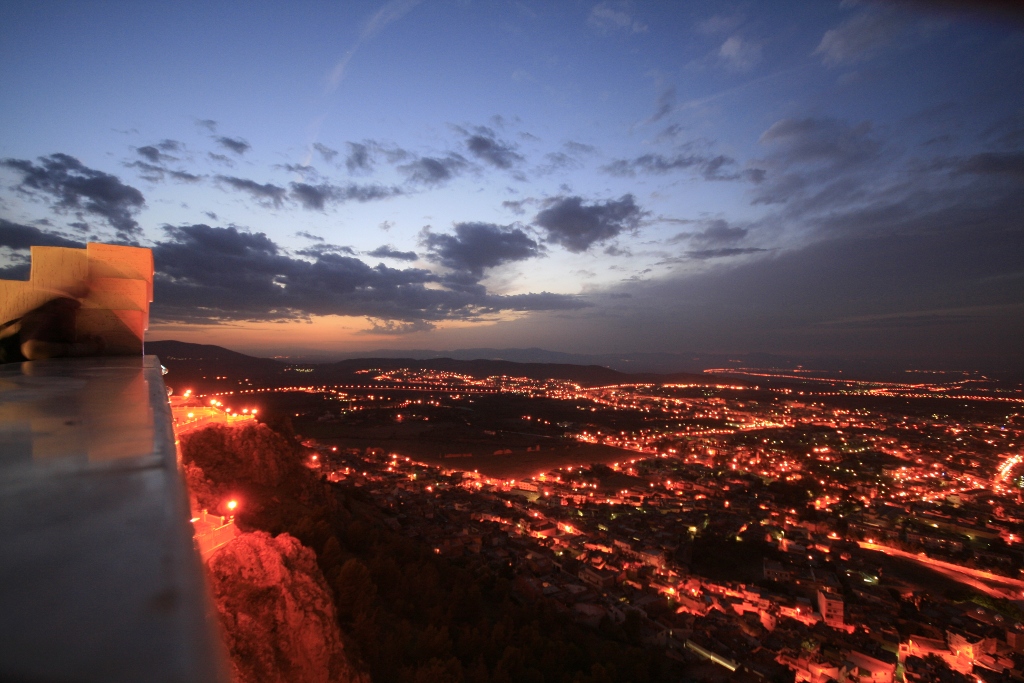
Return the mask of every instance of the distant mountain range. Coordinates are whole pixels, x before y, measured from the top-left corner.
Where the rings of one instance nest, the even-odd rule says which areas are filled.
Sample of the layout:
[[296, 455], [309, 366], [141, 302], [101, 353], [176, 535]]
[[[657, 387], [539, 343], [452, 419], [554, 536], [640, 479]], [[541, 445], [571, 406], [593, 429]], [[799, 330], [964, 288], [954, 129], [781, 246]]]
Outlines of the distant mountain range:
[[363, 358], [403, 358], [421, 360], [448, 358], [459, 360], [490, 360], [531, 363], [585, 365], [596, 365], [627, 373], [700, 373], [709, 368], [736, 367], [769, 367], [790, 368], [800, 364], [792, 358], [768, 354], [637, 353], [599, 354], [567, 353], [532, 347], [528, 348], [471, 348], [448, 350], [410, 349], [383, 349], [355, 352], [338, 352], [330, 355], [310, 353], [287, 359], [311, 362], [333, 362], [339, 360]]
[[[357, 379], [357, 371], [373, 368], [392, 369], [404, 367], [455, 372], [480, 377], [504, 375], [542, 379], [564, 379], [588, 386], [622, 383], [655, 383], [709, 381], [709, 374], [674, 372], [670, 373], [624, 372], [601, 365], [564, 362], [524, 362], [501, 358], [387, 357], [352, 358], [333, 362], [304, 362], [253, 357], [217, 346], [168, 341], [146, 342], [146, 353], [157, 355], [176, 377], [198, 384], [220, 376], [260, 379], [265, 383], [297, 382], [322, 383], [343, 383]], [[569, 354], [558, 354], [559, 357], [588, 358]], [[304, 370], [303, 374], [294, 374], [296, 366]]]
[[528, 363], [585, 365], [596, 365], [627, 373], [657, 373], [700, 372], [709, 367], [722, 367], [731, 360], [723, 355], [704, 355], [660, 353], [602, 354], [587, 354], [558, 352], [535, 348], [472, 348], [441, 351], [431, 350], [379, 350], [356, 353], [338, 354], [339, 358], [375, 357], [382, 358], [411, 358], [421, 360], [440, 358], [450, 358], [458, 360], [492, 360]]
[[[720, 374], [729, 374], [728, 369], [753, 368], [791, 370], [802, 366], [806, 372], [849, 378], [904, 381], [910, 378], [921, 382], [923, 375], [908, 375], [907, 371], [959, 371], [973, 368], [909, 365], [905, 366], [894, 361], [843, 357], [800, 358], [762, 353], [730, 354], [693, 353], [642, 353], [596, 354], [567, 353], [535, 348], [472, 348], [443, 351], [419, 349], [409, 350], [382, 349], [363, 352], [339, 352], [330, 356], [310, 354], [280, 358], [263, 358], [243, 354], [220, 347], [175, 341], [146, 342], [147, 353], [194, 358], [261, 368], [269, 372], [279, 371], [288, 365], [309, 364], [316, 369], [318, 376], [324, 373], [348, 375], [358, 369], [370, 367], [415, 367], [453, 370], [470, 374], [513, 374], [513, 368], [522, 376], [562, 377], [586, 384], [614, 383], [624, 372], [632, 382], [641, 381], [637, 376], [658, 375], [650, 381], [678, 381], [664, 376], [692, 377], [699, 374], [706, 378], [705, 370], [718, 369]], [[1003, 377], [1019, 383], [1023, 378], [1014, 375]], [[473, 366], [459, 365], [471, 361]]]

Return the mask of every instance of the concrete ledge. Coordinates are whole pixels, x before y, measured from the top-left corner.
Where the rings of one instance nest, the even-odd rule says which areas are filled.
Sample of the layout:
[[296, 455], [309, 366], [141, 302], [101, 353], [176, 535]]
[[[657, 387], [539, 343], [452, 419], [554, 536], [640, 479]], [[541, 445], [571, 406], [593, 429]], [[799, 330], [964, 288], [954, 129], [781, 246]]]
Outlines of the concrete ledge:
[[227, 680], [224, 655], [192, 535], [187, 497], [178, 464], [169, 404], [156, 356], [49, 360], [0, 366], [0, 681], [125, 681], [210, 682]]

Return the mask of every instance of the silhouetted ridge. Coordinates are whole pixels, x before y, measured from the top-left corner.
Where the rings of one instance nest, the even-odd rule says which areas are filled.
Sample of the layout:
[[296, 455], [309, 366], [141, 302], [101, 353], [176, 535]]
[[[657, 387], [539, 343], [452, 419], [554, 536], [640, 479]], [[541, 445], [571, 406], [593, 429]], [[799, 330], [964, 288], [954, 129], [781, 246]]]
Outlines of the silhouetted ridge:
[[235, 374], [241, 373], [250, 378], [259, 378], [265, 381], [273, 377], [298, 379], [287, 371], [298, 366], [312, 371], [302, 375], [302, 381], [317, 384], [341, 384], [354, 381], [367, 382], [367, 376], [355, 374], [360, 370], [375, 369], [387, 370], [401, 368], [436, 370], [464, 374], [480, 378], [494, 376], [526, 377], [532, 379], [561, 379], [587, 386], [629, 383], [705, 382], [714, 379], [707, 375], [688, 373], [625, 373], [598, 365], [579, 365], [563, 363], [525, 363], [489, 359], [463, 360], [444, 358], [421, 360], [410, 358], [358, 358], [326, 363], [293, 363], [245, 355], [218, 346], [172, 341], [147, 342], [146, 352], [158, 355], [163, 363], [179, 377], [189, 380], [197, 378], [196, 373]]
[[277, 360], [251, 356], [234, 351], [215, 345], [197, 344], [172, 340], [146, 342], [145, 347], [146, 353], [179, 360], [246, 362], [256, 362], [283, 366], [286, 364]]

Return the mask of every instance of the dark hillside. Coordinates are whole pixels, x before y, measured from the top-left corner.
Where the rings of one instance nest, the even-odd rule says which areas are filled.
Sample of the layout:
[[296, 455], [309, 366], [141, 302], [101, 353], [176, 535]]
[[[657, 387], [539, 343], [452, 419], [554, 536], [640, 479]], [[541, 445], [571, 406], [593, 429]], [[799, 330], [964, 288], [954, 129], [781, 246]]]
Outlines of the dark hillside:
[[[146, 343], [146, 352], [157, 355], [173, 374], [169, 381], [176, 385], [186, 382], [208, 390], [235, 387], [241, 381], [251, 382], [253, 386], [283, 386], [295, 384], [342, 384], [358, 380], [365, 383], [366, 377], [355, 374], [360, 370], [409, 368], [453, 372], [480, 378], [495, 376], [525, 377], [537, 380], [560, 379], [574, 382], [584, 386], [597, 386], [625, 383], [681, 383], [714, 381], [713, 376], [688, 373], [660, 374], [628, 374], [597, 365], [583, 365], [544, 363], [521, 363], [499, 360], [460, 360], [448, 358], [421, 360], [406, 358], [360, 358], [320, 364], [293, 364], [271, 359], [253, 357], [216, 346], [172, 341], [158, 341]], [[215, 384], [217, 377], [223, 377], [222, 384]]]
[[[345, 638], [344, 655], [354, 668], [367, 671], [374, 683], [413, 681], [427, 683], [509, 683], [513, 681], [591, 683], [680, 681], [677, 665], [658, 648], [646, 647], [637, 634], [604, 621], [598, 629], [583, 627], [546, 598], [527, 600], [513, 590], [512, 578], [496, 572], [479, 554], [448, 558], [401, 527], [385, 498], [327, 482], [302, 465], [310, 455], [289, 438], [262, 426], [213, 428], [184, 435], [181, 448], [191, 490], [205, 506], [213, 506], [229, 492], [241, 499], [237, 522], [252, 540], [227, 546], [239, 558], [214, 556], [221, 580], [237, 574], [276, 547], [282, 563], [303, 568], [298, 577], [289, 576], [282, 587], [252, 581], [223, 592], [223, 614], [258, 597], [256, 614], [269, 638], [290, 592], [325, 579], [335, 605], [323, 606], [312, 615], [318, 621], [336, 619]], [[283, 670], [297, 655], [286, 643], [276, 652], [278, 664], [263, 662], [260, 657], [273, 650], [258, 642], [249, 628], [231, 641], [246, 671], [261, 672]], [[323, 658], [341, 648], [331, 643], [298, 643]], [[306, 560], [314, 554], [320, 573]]]

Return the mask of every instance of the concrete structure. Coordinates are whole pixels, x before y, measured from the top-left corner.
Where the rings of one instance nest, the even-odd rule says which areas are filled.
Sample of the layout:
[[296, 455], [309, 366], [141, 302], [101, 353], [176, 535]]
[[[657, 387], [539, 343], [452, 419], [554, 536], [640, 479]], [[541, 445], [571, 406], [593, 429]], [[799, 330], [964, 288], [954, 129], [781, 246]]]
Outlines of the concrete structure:
[[31, 272], [29, 281], [0, 280], [0, 323], [15, 319], [51, 299], [62, 297], [81, 299], [83, 307], [78, 311], [76, 323], [78, 335], [100, 336], [106, 343], [105, 355], [142, 355], [144, 334], [149, 324], [149, 305], [153, 298], [153, 259], [150, 249], [91, 243], [84, 249], [31, 246]]
[[600, 590], [606, 590], [612, 587], [616, 584], [617, 577], [616, 573], [606, 569], [598, 569], [589, 565], [585, 565], [578, 571], [578, 578]]
[[843, 595], [819, 589], [817, 592], [818, 610], [827, 626], [835, 628], [843, 628], [844, 624], [844, 606]]
[[881, 661], [858, 651], [850, 651], [847, 655], [845, 666], [849, 676], [854, 676], [863, 683], [893, 683], [894, 676], [896, 668], [896, 664]]
[[210, 514], [207, 510], [202, 510], [191, 520], [194, 531], [194, 541], [204, 561], [210, 557], [215, 551], [235, 538], [240, 532], [234, 522], [233, 517], [229, 517]]
[[30, 681], [197, 682], [227, 681], [220, 640], [193, 539], [187, 496], [179, 466], [167, 397], [157, 357], [129, 357], [58, 359], [0, 366], [0, 680]]

